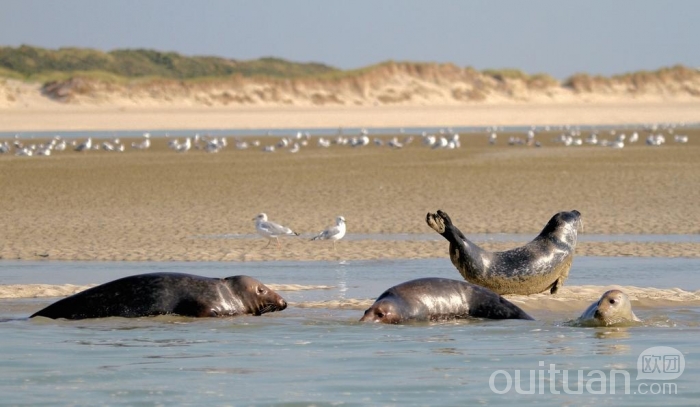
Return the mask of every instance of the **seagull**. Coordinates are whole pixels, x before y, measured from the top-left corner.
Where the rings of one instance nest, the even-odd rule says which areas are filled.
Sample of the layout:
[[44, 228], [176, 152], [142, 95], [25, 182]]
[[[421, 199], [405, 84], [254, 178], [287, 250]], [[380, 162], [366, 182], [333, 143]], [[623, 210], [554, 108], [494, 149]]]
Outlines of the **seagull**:
[[278, 247], [281, 247], [278, 237], [281, 236], [299, 236], [299, 234], [286, 227], [270, 221], [265, 213], [260, 213], [254, 217], [256, 229], [260, 235], [269, 239], [267, 247], [268, 247], [273, 238], [277, 241]]
[[134, 142], [131, 143], [132, 148], [141, 150], [145, 150], [149, 148], [151, 144], [150, 139], [150, 134], [148, 133], [144, 133], [143, 135], [143, 139], [140, 143]]
[[190, 137], [187, 137], [184, 143], [182, 144], [177, 144], [175, 147], [175, 151], [181, 153], [182, 153], [186, 152], [190, 150], [192, 145], [192, 141]]
[[89, 137], [86, 141], [76, 146], [74, 150], [80, 152], [84, 151], [89, 150], [92, 148], [92, 139]]
[[334, 251], [336, 248], [336, 241], [342, 239], [346, 233], [346, 229], [345, 218], [342, 216], [338, 216], [336, 219], [336, 225], [331, 227], [327, 228], [311, 239], [312, 241], [317, 240], [332, 240]]

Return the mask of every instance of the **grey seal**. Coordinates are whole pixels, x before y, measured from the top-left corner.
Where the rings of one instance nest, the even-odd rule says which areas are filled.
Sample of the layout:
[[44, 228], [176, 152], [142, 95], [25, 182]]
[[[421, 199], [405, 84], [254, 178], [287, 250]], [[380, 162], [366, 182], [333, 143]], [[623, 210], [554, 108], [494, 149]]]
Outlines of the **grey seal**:
[[30, 318], [41, 316], [54, 319], [61, 318], [74, 320], [87, 318], [124, 317], [128, 318], [172, 314], [193, 317], [206, 317], [231, 316], [247, 314], [258, 315], [268, 312], [285, 310], [287, 303], [281, 296], [254, 278], [242, 275], [224, 278], [211, 278], [188, 274], [176, 273], [149, 273], [122, 278], [89, 289], [58, 301], [33, 314]]
[[433, 321], [470, 318], [507, 319], [519, 319], [534, 320], [521, 309], [504, 298], [488, 289], [467, 282], [443, 278], [422, 278], [402, 283], [390, 288], [380, 295], [371, 307], [366, 310], [360, 322], [377, 322], [393, 324], [416, 321]]
[[487, 252], [467, 239], [464, 235], [452, 222], [450, 218], [445, 212], [438, 209], [437, 213], [428, 213], [426, 217], [427, 224], [449, 241], [449, 253], [452, 263], [467, 281], [486, 287], [501, 295], [512, 294], [529, 295], [549, 290], [552, 295], [563, 285], [568, 276], [576, 246], [578, 229], [581, 225], [581, 213], [576, 210], [560, 212], [552, 217], [537, 237], [525, 245], [511, 250], [500, 252]]
[[591, 304], [578, 319], [576, 323], [583, 326], [606, 326], [617, 325], [642, 321], [633, 313], [629, 298], [625, 293], [619, 290], [609, 290], [603, 294], [599, 300]]

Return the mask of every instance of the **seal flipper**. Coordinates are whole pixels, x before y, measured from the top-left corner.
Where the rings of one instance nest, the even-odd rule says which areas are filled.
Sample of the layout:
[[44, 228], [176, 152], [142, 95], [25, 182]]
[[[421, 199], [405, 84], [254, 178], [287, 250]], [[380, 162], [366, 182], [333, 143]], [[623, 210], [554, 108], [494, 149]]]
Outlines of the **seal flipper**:
[[562, 277], [561, 277], [554, 281], [554, 282], [551, 286], [550, 290], [550, 294], [553, 295], [557, 292], [560, 286], [563, 286], [563, 282], [564, 282]]
[[438, 212], [434, 214], [432, 213], [427, 213], [426, 218], [426, 222], [428, 225], [430, 227], [438, 233], [444, 236], [446, 229], [446, 225], [452, 223], [448, 216], [440, 216], [442, 213], [439, 209]]
[[451, 242], [456, 241], [457, 238], [463, 241], [467, 240], [463, 233], [456, 227], [455, 227], [450, 218], [446, 213], [439, 209], [436, 213], [428, 213], [426, 216], [426, 223], [434, 230]]
[[476, 318], [499, 319], [512, 319], [535, 320], [519, 307], [501, 296], [483, 287], [479, 287], [480, 290], [476, 290], [473, 297], [480, 300], [471, 303], [469, 309], [469, 315]]
[[174, 314], [191, 317], [214, 317], [219, 316], [217, 312], [209, 307], [207, 305], [196, 299], [189, 298], [185, 298], [178, 302], [174, 308], [172, 312]]
[[449, 255], [452, 263], [464, 279], [470, 282], [482, 285], [485, 278], [484, 274], [487, 267], [484, 263], [484, 258], [490, 256], [483, 249], [466, 238], [462, 232], [453, 224], [449, 216], [440, 209], [435, 213], [428, 213], [426, 216], [426, 223], [433, 229], [444, 237], [449, 243]]

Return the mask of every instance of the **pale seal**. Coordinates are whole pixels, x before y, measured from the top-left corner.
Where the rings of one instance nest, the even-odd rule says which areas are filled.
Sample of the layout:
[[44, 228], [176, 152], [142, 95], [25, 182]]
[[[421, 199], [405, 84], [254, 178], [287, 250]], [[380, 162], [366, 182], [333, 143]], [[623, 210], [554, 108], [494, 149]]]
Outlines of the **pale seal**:
[[433, 321], [470, 318], [507, 319], [534, 319], [521, 309], [499, 295], [485, 288], [467, 282], [442, 278], [422, 278], [403, 283], [390, 288], [380, 295], [371, 307], [365, 311], [364, 315], [359, 321], [364, 322], [377, 322], [395, 324], [416, 321]]
[[487, 252], [467, 239], [459, 229], [453, 225], [448, 215], [440, 210], [435, 213], [428, 213], [426, 217], [427, 224], [449, 241], [449, 252], [452, 263], [467, 281], [486, 287], [501, 295], [512, 294], [530, 295], [548, 290], [553, 294], [563, 285], [569, 273], [577, 240], [577, 232], [581, 222], [581, 214], [576, 210], [560, 212], [553, 216], [535, 239], [521, 247], [501, 252]]
[[623, 324], [642, 321], [633, 313], [629, 298], [625, 293], [619, 290], [609, 290], [603, 294], [599, 300], [591, 304], [576, 321], [578, 325], [587, 326], [607, 326]]
[[247, 314], [258, 315], [268, 312], [285, 310], [287, 302], [279, 295], [254, 278], [247, 276], [236, 276], [224, 278], [211, 278], [179, 273], [149, 273], [122, 278], [89, 289], [58, 301], [33, 314], [30, 318], [40, 316], [52, 318], [78, 319], [112, 317], [138, 317], [171, 314], [193, 317], [206, 317], [231, 316]]

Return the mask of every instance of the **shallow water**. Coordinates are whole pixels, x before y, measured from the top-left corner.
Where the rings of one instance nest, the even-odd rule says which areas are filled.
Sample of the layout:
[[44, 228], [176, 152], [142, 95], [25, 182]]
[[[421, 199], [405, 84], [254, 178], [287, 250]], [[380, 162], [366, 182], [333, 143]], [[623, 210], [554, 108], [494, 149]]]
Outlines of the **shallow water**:
[[[700, 306], [688, 303], [634, 309], [648, 323], [630, 328], [576, 328], [566, 322], [582, 313], [585, 303], [564, 304], [553, 310], [528, 303], [526, 308], [538, 321], [463, 321], [450, 323], [391, 326], [356, 323], [363, 311], [355, 308], [304, 308], [297, 306], [264, 316], [217, 319], [193, 319], [174, 317], [64, 321], [23, 318], [55, 300], [53, 298], [0, 300], [0, 328], [3, 334], [0, 356], [0, 389], [4, 404], [126, 404], [130, 405], [187, 404], [210, 405], [274, 404], [281, 405], [331, 404], [460, 405], [473, 402], [496, 404], [517, 402], [538, 405], [591, 404], [612, 399], [623, 405], [697, 404], [700, 394], [696, 384], [700, 379], [699, 352]], [[448, 259], [339, 262], [160, 263], [102, 262], [1, 262], [0, 284], [94, 284], [133, 274], [156, 271], [187, 272], [215, 277], [247, 273], [269, 284], [331, 285], [327, 290], [279, 291], [290, 303], [298, 305], [327, 300], [372, 299], [392, 285], [415, 278], [429, 276], [460, 278]], [[700, 259], [577, 257], [566, 286], [612, 284], [664, 288], [679, 287], [688, 291], [700, 290]], [[546, 371], [541, 394], [521, 395], [514, 390], [500, 396], [490, 389], [489, 378], [499, 368], [514, 377], [515, 369], [522, 369], [522, 387], [529, 389], [529, 371], [547, 369], [550, 364], [569, 371], [570, 388], [577, 389], [576, 371], [582, 369], [584, 376], [597, 368], [607, 375], [612, 368], [630, 372], [630, 395], [624, 394], [624, 380], [617, 379], [615, 395], [608, 389], [602, 394], [564, 394], [561, 373], [554, 381], [561, 394], [552, 394]], [[636, 379], [638, 355], [651, 346], [672, 346], [684, 353], [686, 371], [671, 383], [677, 384], [677, 395], [640, 395], [638, 385], [656, 382]], [[496, 390], [504, 390], [505, 383], [498, 380]]]

